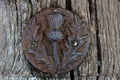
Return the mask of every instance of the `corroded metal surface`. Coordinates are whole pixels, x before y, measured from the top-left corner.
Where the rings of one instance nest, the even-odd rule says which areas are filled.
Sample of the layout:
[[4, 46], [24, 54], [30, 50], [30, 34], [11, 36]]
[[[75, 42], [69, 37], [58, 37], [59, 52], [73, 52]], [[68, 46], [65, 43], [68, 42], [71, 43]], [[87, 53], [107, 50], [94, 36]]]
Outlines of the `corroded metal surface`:
[[51, 8], [42, 11], [38, 13], [30, 19], [30, 20], [26, 25], [23, 33], [22, 40], [24, 52], [26, 57], [31, 64], [36, 68], [41, 71], [52, 74], [60, 74], [65, 73], [73, 69], [79, 65], [84, 59], [84, 58], [86, 55], [89, 47], [90, 39], [88, 33], [89, 33], [88, 28], [84, 22], [75, 14], [67, 10], [59, 8]]

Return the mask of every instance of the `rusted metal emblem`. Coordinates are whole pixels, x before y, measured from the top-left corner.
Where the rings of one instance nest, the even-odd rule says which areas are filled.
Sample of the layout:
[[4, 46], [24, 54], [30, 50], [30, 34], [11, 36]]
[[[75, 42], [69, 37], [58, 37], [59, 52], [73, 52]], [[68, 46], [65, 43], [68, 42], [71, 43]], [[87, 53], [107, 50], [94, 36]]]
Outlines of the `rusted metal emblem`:
[[49, 73], [52, 74], [60, 74], [65, 73], [73, 69], [79, 65], [84, 59], [87, 53], [89, 46], [90, 41], [88, 28], [84, 22], [75, 14], [67, 10], [59, 8], [51, 8], [42, 11], [33, 16], [24, 28], [24, 30], [22, 38], [23, 47], [25, 55], [28, 60], [34, 67], [43, 72]]

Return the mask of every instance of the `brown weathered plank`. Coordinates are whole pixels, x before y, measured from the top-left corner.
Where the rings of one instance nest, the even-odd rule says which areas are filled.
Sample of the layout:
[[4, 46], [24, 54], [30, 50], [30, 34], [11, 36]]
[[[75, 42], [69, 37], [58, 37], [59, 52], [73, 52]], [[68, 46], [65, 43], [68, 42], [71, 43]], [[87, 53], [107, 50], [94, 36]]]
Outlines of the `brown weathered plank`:
[[120, 29], [120, 7], [119, 3], [120, 4], [119, 0], [101, 0], [103, 1], [97, 0], [96, 2], [97, 10], [98, 26], [99, 31], [99, 35], [101, 50], [101, 64], [100, 75], [103, 76], [107, 76], [112, 78], [112, 76], [120, 77], [120, 59], [119, 61], [120, 57], [120, 31], [119, 33]]
[[[96, 80], [97, 76], [98, 67], [97, 62], [97, 47], [96, 43], [97, 45], [96, 38], [96, 33], [95, 24], [95, 20], [93, 17], [93, 21], [90, 21], [89, 3], [88, 0], [73, 0], [71, 1], [72, 5], [72, 10], [76, 12], [78, 15], [79, 13], [79, 16], [84, 18], [84, 20], [88, 23], [87, 27], [88, 26], [90, 30], [91, 41], [90, 52], [89, 50], [88, 55], [83, 63], [82, 63], [77, 71], [75, 71], [75, 76], [79, 76], [74, 78], [76, 79], [74, 80], [87, 80], [91, 79], [92, 80]], [[94, 17], [94, 13], [92, 16]]]

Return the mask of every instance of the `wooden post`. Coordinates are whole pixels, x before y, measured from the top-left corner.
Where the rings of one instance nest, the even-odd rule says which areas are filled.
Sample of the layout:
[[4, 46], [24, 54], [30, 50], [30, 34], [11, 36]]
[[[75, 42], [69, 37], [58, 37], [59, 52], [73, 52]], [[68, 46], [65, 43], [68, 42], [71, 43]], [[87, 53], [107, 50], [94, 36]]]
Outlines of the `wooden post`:
[[[59, 80], [119, 80], [120, 78], [120, 31], [120, 1], [118, 0], [0, 0], [0, 80], [54, 80], [52, 79]], [[83, 17], [84, 19], [88, 24], [90, 31], [91, 39], [91, 43], [88, 56], [86, 58], [82, 64], [76, 69], [64, 75], [59, 75], [51, 76], [38, 71], [34, 72], [32, 70], [28, 65], [26, 60], [23, 54], [23, 50], [21, 41], [21, 37], [25, 23], [28, 20], [39, 11], [46, 8], [50, 8], [51, 7], [59, 7], [67, 9], [72, 11], [79, 15], [79, 17]], [[37, 75], [38, 74], [43, 77], [36, 77], [31, 74]]]

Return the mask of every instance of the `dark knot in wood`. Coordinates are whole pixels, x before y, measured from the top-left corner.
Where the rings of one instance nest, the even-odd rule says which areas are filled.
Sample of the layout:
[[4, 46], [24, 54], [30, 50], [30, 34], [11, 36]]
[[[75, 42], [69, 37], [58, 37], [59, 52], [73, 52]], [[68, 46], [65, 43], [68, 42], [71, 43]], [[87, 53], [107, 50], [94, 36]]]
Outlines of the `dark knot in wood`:
[[65, 73], [73, 69], [79, 65], [84, 59], [87, 54], [87, 53], [89, 46], [90, 40], [89, 36], [89, 32], [87, 24], [80, 18], [75, 14], [67, 10], [59, 8], [51, 8], [42, 11], [38, 13], [29, 20], [28, 24], [24, 27], [24, 31], [22, 37], [22, 41], [23, 45], [24, 53], [29, 62], [36, 68], [41, 71], [52, 74], [60, 74]]

